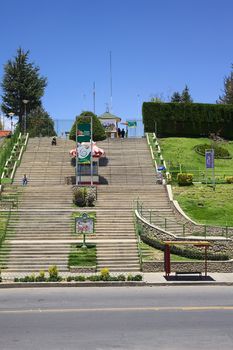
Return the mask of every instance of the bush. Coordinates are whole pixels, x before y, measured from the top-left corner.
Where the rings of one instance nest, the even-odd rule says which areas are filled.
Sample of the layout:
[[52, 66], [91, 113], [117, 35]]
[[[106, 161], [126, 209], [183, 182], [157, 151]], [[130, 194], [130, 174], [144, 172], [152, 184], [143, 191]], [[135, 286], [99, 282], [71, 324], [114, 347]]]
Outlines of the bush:
[[[170, 248], [170, 252], [173, 254], [184, 257], [192, 259], [203, 260], [205, 259], [205, 254], [204, 252], [197, 249], [193, 248], [186, 247], [184, 248], [180, 246], [171, 245]], [[141, 237], [142, 241], [147, 244], [157, 249], [164, 251], [165, 247], [164, 243], [158, 240], [153, 237], [149, 237], [144, 234]], [[227, 254], [223, 253], [215, 253], [207, 252], [207, 259], [209, 260], [218, 261], [222, 261], [229, 260], [229, 258]]]
[[100, 274], [102, 280], [107, 281], [108, 280], [110, 275], [109, 270], [108, 268], [103, 268], [100, 273]]
[[82, 186], [74, 186], [73, 191], [73, 203], [79, 207], [84, 207], [86, 206], [90, 207], [94, 206], [95, 200], [96, 200], [96, 196], [94, 192], [93, 193], [93, 188], [90, 188]]
[[225, 179], [228, 184], [232, 184], [233, 182], [233, 176], [227, 176], [229, 177], [225, 177]]
[[39, 277], [38, 275], [35, 280], [37, 281], [35, 282], [42, 282], [46, 281], [45, 275], [45, 271], [41, 270], [39, 273]]
[[93, 282], [97, 281], [101, 281], [101, 276], [99, 275], [91, 275], [93, 276], [89, 276], [88, 275], [87, 280], [91, 281], [95, 281]]
[[192, 185], [193, 181], [193, 174], [183, 173], [178, 173], [177, 176], [177, 180], [179, 185], [182, 186], [188, 186]]
[[[93, 119], [93, 141], [100, 141], [106, 139], [106, 136], [105, 131], [100, 121], [97, 116], [93, 113], [88, 111], [83, 111], [79, 117], [78, 115], [77, 122], [78, 124], [85, 123], [90, 123], [90, 118], [83, 118], [84, 116], [88, 116], [92, 115]], [[76, 130], [76, 121], [74, 121], [74, 123], [71, 129], [69, 136], [70, 139], [76, 141], [76, 134], [75, 136]]]
[[120, 281], [125, 281], [126, 279], [125, 275], [121, 274], [117, 276], [117, 280]]
[[74, 204], [80, 207], [82, 207], [86, 206], [86, 192], [87, 192], [85, 187], [82, 188], [80, 187], [76, 188], [75, 188], [73, 192], [73, 200]]
[[56, 265], [52, 265], [54, 266], [49, 267], [48, 271], [49, 273], [49, 277], [48, 281], [54, 282], [59, 281], [63, 280], [62, 279], [58, 274], [58, 269]]
[[194, 148], [195, 151], [199, 154], [203, 156], [205, 156], [205, 151], [210, 149], [214, 149], [214, 157], [217, 159], [230, 159], [232, 158], [228, 150], [219, 145], [215, 143], [211, 144], [204, 144], [196, 145]]
[[209, 136], [210, 133], [220, 134], [220, 136], [230, 139], [233, 139], [233, 105], [215, 104], [189, 103], [164, 103], [144, 102], [142, 108], [144, 126], [145, 132], [154, 132], [155, 122], [157, 126], [157, 133], [159, 137], [177, 136], [186, 137], [192, 137]]

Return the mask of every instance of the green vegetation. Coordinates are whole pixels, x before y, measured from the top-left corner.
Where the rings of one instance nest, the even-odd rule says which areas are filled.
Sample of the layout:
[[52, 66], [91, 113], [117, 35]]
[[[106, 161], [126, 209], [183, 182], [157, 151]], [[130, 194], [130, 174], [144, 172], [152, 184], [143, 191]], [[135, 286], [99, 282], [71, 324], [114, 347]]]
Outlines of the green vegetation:
[[3, 79], [1, 85], [3, 93], [2, 96], [2, 111], [8, 115], [10, 112], [13, 113], [19, 117], [19, 124], [22, 130], [22, 122], [25, 111], [24, 101], [27, 101], [27, 113], [39, 106], [41, 106], [41, 99], [44, 93], [45, 88], [47, 84], [47, 79], [40, 76], [39, 67], [34, 65], [34, 63], [29, 62], [29, 51], [24, 52], [22, 48], [18, 48], [16, 56], [12, 60], [8, 60], [4, 67], [4, 72]]
[[[90, 117], [88, 118], [87, 116], [92, 116], [93, 126], [93, 140], [96, 141], [100, 141], [106, 139], [106, 136], [105, 131], [100, 121], [96, 115], [92, 112], [88, 111], [85, 111], [81, 113], [80, 116], [76, 117], [77, 119], [77, 123], [80, 124], [85, 123], [89, 123], [91, 122], [91, 118]], [[74, 121], [74, 123], [71, 129], [69, 137], [70, 139], [75, 141], [76, 139], [76, 121]]]
[[96, 266], [96, 246], [93, 244], [87, 244], [87, 248], [82, 248], [82, 244], [72, 244], [71, 247], [71, 252], [69, 253], [68, 264], [69, 267], [72, 266], [86, 267], [87, 266]]
[[[204, 260], [205, 258], [205, 252], [195, 247], [190, 244], [189, 246], [175, 245], [175, 244], [170, 246], [170, 252], [175, 255], [181, 257], [198, 260]], [[141, 235], [141, 240], [148, 245], [164, 252], [165, 246], [164, 242], [160, 241], [153, 236], [155, 235], [148, 233], [144, 233], [142, 234]], [[216, 261], [223, 260], [228, 260], [229, 258], [227, 254], [221, 253], [217, 253], [207, 252], [207, 259], [210, 260]], [[175, 257], [176, 260], [179, 257]]]
[[233, 198], [233, 184], [217, 185], [215, 191], [211, 188], [205, 185], [200, 184], [195, 186], [187, 187], [180, 187], [174, 186], [173, 189], [174, 197], [179, 203], [181, 207], [187, 215], [195, 221], [204, 224], [212, 225], [229, 226], [233, 227], [233, 218], [232, 214], [233, 210], [233, 202], [228, 199]]
[[215, 104], [187, 103], [164, 103], [144, 102], [142, 109], [145, 132], [154, 132], [156, 127], [158, 135], [164, 137], [171, 136], [194, 137], [207, 136], [211, 133], [219, 134], [219, 136], [229, 139], [233, 139], [233, 105]]
[[[143, 242], [140, 242], [140, 247], [142, 254], [142, 260], [143, 262], [152, 261], [163, 261], [164, 259], [164, 253], [163, 251], [153, 247]], [[171, 254], [171, 261], [196, 261], [196, 259], [193, 259], [185, 257], [180, 256], [175, 254]]]
[[[205, 157], [195, 152], [195, 146], [198, 145], [210, 143], [210, 140], [207, 138], [174, 138], [163, 138], [159, 140], [160, 147], [167, 166], [167, 170], [171, 172], [171, 176], [173, 173], [186, 172], [192, 173], [194, 177], [193, 181], [205, 181], [205, 176], [211, 180], [212, 176], [212, 169], [205, 170]], [[227, 176], [233, 175], [233, 159], [215, 159], [215, 174], [218, 180], [223, 179]], [[230, 153], [228, 154], [233, 155], [233, 140], [228, 142], [218, 142], [218, 146], [222, 146]]]
[[54, 122], [53, 120], [45, 110], [40, 106], [30, 112], [27, 118], [27, 132], [29, 132], [31, 138], [32, 137], [36, 137], [43, 136], [41, 137], [48, 136], [56, 136], [56, 133], [54, 127]]
[[211, 142], [213, 143], [202, 144], [195, 146], [194, 149], [197, 153], [203, 156], [205, 156], [205, 154], [206, 150], [213, 149], [214, 149], [214, 155], [215, 159], [231, 159], [232, 157], [227, 149], [221, 146], [215, 142]]
[[[38, 275], [33, 274], [20, 278], [14, 278], [14, 282], [24, 282], [22, 283], [29, 282], [59, 282], [63, 281], [72, 282], [72, 281], [79, 282], [90, 281], [94, 282], [103, 281], [120, 281], [118, 282], [127, 281], [142, 281], [142, 274], [135, 274], [137, 275], [132, 274], [124, 275], [126, 274], [114, 275], [110, 275], [109, 269], [105, 268], [101, 270], [100, 274], [98, 274], [87, 276], [82, 275], [70, 276], [63, 278], [59, 275], [59, 272], [56, 265], [55, 265], [48, 268], [49, 277], [45, 277], [45, 271], [40, 271]], [[1, 274], [0, 272], [0, 278]], [[1, 283], [1, 278], [0, 279]]]
[[81, 186], [77, 186], [73, 188], [73, 202], [76, 206], [81, 207], [93, 207], [95, 204], [96, 196], [96, 192], [94, 191], [94, 187]]

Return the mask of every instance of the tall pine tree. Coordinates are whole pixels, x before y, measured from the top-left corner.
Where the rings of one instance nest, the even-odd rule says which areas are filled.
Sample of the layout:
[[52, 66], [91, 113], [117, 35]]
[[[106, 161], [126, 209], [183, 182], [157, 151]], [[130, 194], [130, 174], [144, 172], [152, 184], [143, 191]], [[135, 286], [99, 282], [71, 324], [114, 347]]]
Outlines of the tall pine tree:
[[173, 102], [180, 103], [181, 101], [181, 96], [179, 92], [174, 92], [172, 96], [171, 97], [171, 102]]
[[3, 80], [1, 84], [3, 92], [2, 99], [2, 103], [1, 107], [3, 112], [7, 115], [12, 112], [19, 117], [19, 124], [22, 125], [22, 119], [25, 111], [24, 106], [23, 100], [28, 100], [27, 109], [27, 113], [39, 106], [41, 106], [41, 99], [44, 93], [44, 90], [47, 84], [47, 79], [39, 76], [39, 67], [35, 66], [34, 64], [29, 62], [29, 51], [24, 52], [20, 47], [17, 51], [17, 55], [12, 60], [8, 60], [4, 67], [4, 73]]
[[217, 103], [226, 104], [233, 104], [233, 63], [232, 65], [232, 70], [230, 73], [230, 75], [225, 77], [224, 80], [224, 84], [223, 95], [221, 96], [219, 96], [219, 101], [218, 99]]
[[193, 101], [193, 100], [190, 94], [189, 89], [187, 85], [185, 85], [185, 87], [181, 94], [181, 102], [184, 103], [192, 103]]

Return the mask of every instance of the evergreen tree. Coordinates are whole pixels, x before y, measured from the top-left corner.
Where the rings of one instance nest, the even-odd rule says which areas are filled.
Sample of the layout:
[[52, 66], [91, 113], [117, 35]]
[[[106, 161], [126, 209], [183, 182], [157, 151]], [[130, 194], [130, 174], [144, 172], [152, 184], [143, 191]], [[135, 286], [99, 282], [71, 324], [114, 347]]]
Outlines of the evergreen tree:
[[27, 118], [27, 132], [29, 132], [30, 136], [30, 137], [47, 136], [56, 136], [56, 133], [54, 127], [54, 122], [53, 120], [45, 110], [41, 107], [37, 107], [36, 109], [32, 110], [29, 114]]
[[[77, 122], [78, 124], [83, 123], [90, 123], [91, 120], [92, 119], [84, 116], [92, 116], [93, 126], [93, 140], [96, 141], [100, 141], [106, 139], [106, 136], [105, 131], [100, 121], [96, 115], [92, 112], [88, 111], [85, 111], [81, 113], [80, 116], [76, 117], [77, 118]], [[76, 141], [76, 119], [71, 129], [69, 137], [72, 140]]]
[[3, 101], [1, 107], [3, 112], [7, 115], [12, 112], [19, 117], [19, 124], [22, 125], [22, 121], [25, 110], [23, 100], [28, 100], [27, 109], [27, 113], [39, 106], [41, 106], [41, 98], [44, 94], [44, 90], [47, 84], [47, 79], [39, 76], [39, 67], [33, 65], [35, 64], [29, 62], [29, 51], [24, 52], [20, 47], [17, 51], [17, 55], [12, 60], [8, 60], [4, 67], [4, 73], [3, 80], [1, 86], [3, 91], [2, 100]]
[[187, 85], [185, 85], [185, 87], [183, 91], [182, 90], [181, 98], [181, 102], [184, 103], [192, 103], [193, 101], [189, 92], [189, 89]]
[[183, 101], [181, 101], [181, 96], [179, 92], [174, 92], [172, 96], [171, 97], [171, 102], [175, 102], [179, 103]]
[[230, 75], [225, 77], [224, 80], [224, 86], [223, 95], [221, 96], [219, 96], [219, 101], [218, 99], [217, 103], [226, 104], [233, 104], [233, 63], [232, 65], [232, 70], [230, 73]]

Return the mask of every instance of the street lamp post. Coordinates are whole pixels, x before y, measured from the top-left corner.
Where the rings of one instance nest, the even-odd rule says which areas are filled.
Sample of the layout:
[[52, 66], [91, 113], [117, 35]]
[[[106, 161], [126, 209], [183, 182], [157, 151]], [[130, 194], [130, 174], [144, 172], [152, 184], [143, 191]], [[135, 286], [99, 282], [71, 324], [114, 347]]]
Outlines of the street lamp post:
[[10, 116], [11, 120], [11, 135], [13, 131], [13, 124], [12, 119], [14, 115], [14, 114], [15, 113], [11, 112], [7, 114]]
[[26, 105], [28, 104], [29, 100], [24, 99], [23, 101], [25, 110], [24, 111], [24, 135], [26, 135]]

